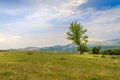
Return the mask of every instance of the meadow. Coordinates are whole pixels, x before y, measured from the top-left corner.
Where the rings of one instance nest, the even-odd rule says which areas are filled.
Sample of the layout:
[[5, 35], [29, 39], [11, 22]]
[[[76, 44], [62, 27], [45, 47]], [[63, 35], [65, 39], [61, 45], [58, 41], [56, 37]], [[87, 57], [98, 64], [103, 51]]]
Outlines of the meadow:
[[101, 57], [101, 55], [97, 55], [87, 54], [80, 55], [79, 53], [70, 53], [56, 52], [38, 51], [12, 51], [10, 52], [0, 52], [0, 80], [120, 80], [120, 58], [112, 58], [109, 56], [107, 56]]

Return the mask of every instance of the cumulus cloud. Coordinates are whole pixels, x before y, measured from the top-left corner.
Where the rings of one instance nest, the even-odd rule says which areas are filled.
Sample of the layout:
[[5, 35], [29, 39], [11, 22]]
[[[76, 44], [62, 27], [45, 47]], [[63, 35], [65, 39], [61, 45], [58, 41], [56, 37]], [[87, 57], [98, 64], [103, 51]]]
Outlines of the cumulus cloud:
[[88, 21], [86, 25], [88, 30], [88, 33], [90, 33], [90, 37], [94, 38], [103, 39], [105, 40], [106, 39], [119, 38], [120, 34], [119, 36], [120, 29], [119, 24], [120, 26], [120, 15], [119, 17], [120, 11], [119, 12], [120, 8], [120, 7], [115, 7], [117, 8], [113, 8], [103, 11], [92, 11], [95, 13], [92, 13], [90, 17], [87, 18], [91, 20], [89, 21]]
[[[23, 10], [23, 12], [27, 13], [28, 14], [21, 15], [19, 16], [24, 16], [23, 18], [17, 21], [10, 23], [2, 25], [0, 25], [4, 28], [0, 31], [5, 32], [3, 31], [8, 32], [12, 32], [13, 34], [13, 32], [21, 34], [22, 32], [25, 33], [25, 31], [28, 31], [32, 29], [37, 29], [41, 31], [42, 30], [44, 30], [57, 26], [52, 23], [49, 22], [52, 20], [58, 19], [60, 20], [64, 20], [66, 16], [69, 17], [74, 13], [75, 13], [76, 10], [78, 6], [79, 6], [85, 2], [85, 0], [67, 0], [63, 1], [51, 0], [49, 4], [49, 1], [39, 0], [35, 0], [34, 2], [29, 0], [24, 1], [29, 3], [27, 4], [33, 3], [33, 5], [37, 4], [37, 6], [36, 7], [32, 7], [26, 8], [22, 7], [22, 10], [21, 7], [17, 9], [16, 8], [11, 10], [11, 9], [6, 10], [2, 10], [3, 13], [13, 14], [13, 16]], [[55, 3], [54, 6], [52, 2], [54, 2], [58, 5], [56, 7]]]
[[48, 46], [61, 45], [69, 44], [70, 42], [66, 40], [65, 39], [66, 34], [63, 32], [55, 32], [57, 33], [51, 32], [47, 32], [49, 33], [45, 33], [38, 35], [40, 34], [32, 35], [34, 34], [30, 35], [17, 35], [13, 34], [15, 35], [1, 34], [0, 37], [1, 37], [0, 40], [0, 45], [1, 43], [0, 48], [2, 49], [17, 48], [32, 47], [44, 47]]

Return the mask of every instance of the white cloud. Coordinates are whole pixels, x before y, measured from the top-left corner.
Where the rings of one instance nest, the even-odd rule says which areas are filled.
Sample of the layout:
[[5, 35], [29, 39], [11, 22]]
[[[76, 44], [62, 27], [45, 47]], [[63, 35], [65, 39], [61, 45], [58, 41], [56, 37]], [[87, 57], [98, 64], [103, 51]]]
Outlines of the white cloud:
[[[39, 21], [41, 19], [47, 21], [54, 19], [64, 19], [70, 17], [71, 17], [71, 15], [75, 14], [80, 11], [77, 11], [77, 8], [82, 4], [86, 2], [86, 0], [65, 0], [64, 2], [60, 3], [60, 1], [55, 1], [60, 4], [56, 5], [58, 6], [54, 5], [56, 6], [52, 5], [45, 5], [41, 7], [43, 8], [40, 8], [41, 6], [37, 8], [36, 7], [36, 11], [29, 15], [25, 16], [25, 18], [30, 20], [34, 19], [39, 18]], [[51, 4], [50, 2], [49, 4]]]
[[[53, 6], [56, 4], [53, 5], [53, 3], [47, 3], [45, 0], [45, 3], [40, 3], [42, 1], [36, 0], [35, 0], [35, 4], [37, 2], [41, 6], [32, 7], [23, 9], [23, 12], [28, 13], [25, 15], [20, 15], [25, 17], [24, 18], [12, 23], [4, 24], [6, 25], [0, 25], [5, 28], [2, 29], [2, 32], [16, 33], [21, 34], [22, 32], [25, 33], [25, 31], [29, 31], [30, 28], [30, 30], [32, 29], [47, 30], [45, 29], [54, 28], [52, 27], [57, 25], [55, 25], [50, 23], [49, 21], [57, 19], [64, 20], [66, 16], [68, 17], [72, 15], [76, 11], [77, 7], [84, 3], [87, 0], [67, 0], [60, 2], [62, 1], [58, 1], [54, 0], [56, 1], [58, 5], [57, 6]], [[11, 15], [11, 11], [13, 13], [17, 13], [15, 8], [15, 10], [13, 9], [14, 10], [10, 10], [12, 9], [8, 10], [8, 14], [9, 12]], [[22, 9], [18, 9], [18, 13], [20, 11], [22, 11]], [[46, 2], [46, 6], [45, 4]], [[43, 4], [45, 5], [42, 5]]]
[[0, 48], [2, 49], [17, 48], [32, 47], [44, 47], [56, 45], [64, 45], [70, 43], [67, 39], [66, 41], [65, 38], [66, 34], [63, 32], [47, 32], [49, 33], [45, 33], [40, 35], [39, 34], [35, 35], [12, 35], [4, 34], [0, 34], [0, 45], [1, 43]]
[[120, 26], [120, 14], [119, 16], [120, 12], [120, 7], [116, 7], [118, 8], [114, 8], [103, 11], [92, 11], [95, 13], [92, 13], [90, 17], [90, 21], [86, 23], [83, 23], [87, 25], [88, 33], [90, 36], [90, 37], [94, 38], [103, 39], [110, 39], [119, 37], [120, 35], [119, 36], [120, 29], [119, 24]]
[[99, 11], [94, 14], [96, 15], [92, 17], [94, 18], [93, 21], [94, 24], [100, 23], [98, 24], [103, 23], [101, 24], [115, 21], [118, 19], [120, 19], [120, 14], [119, 16], [120, 12], [120, 7], [116, 7], [118, 8], [114, 8], [103, 11]]
[[60, 5], [56, 7], [54, 7], [54, 8], [59, 15], [66, 16], [68, 17], [69, 16], [76, 13], [77, 12], [77, 8], [82, 4], [86, 2], [86, 0], [71, 0], [67, 1], [67, 2]]

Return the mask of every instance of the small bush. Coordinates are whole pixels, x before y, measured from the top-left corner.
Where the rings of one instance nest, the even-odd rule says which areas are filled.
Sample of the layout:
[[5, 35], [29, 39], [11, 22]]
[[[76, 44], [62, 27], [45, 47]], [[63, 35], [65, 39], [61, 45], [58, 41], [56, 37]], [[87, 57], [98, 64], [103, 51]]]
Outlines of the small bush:
[[110, 50], [105, 50], [101, 52], [103, 55], [120, 55], [120, 49], [108, 49]]
[[101, 58], [105, 58], [105, 55], [102, 55]]
[[116, 59], [117, 57], [114, 55], [111, 56], [112, 59]]
[[15, 73], [12, 71], [3, 71], [5, 72], [0, 72], [0, 77], [4, 77], [13, 75]]
[[99, 46], [95, 46], [97, 47], [93, 47], [92, 52], [94, 54], [99, 54], [100, 52], [101, 47]]
[[30, 55], [34, 54], [31, 52], [26, 53], [29, 55]]
[[61, 58], [58, 60], [66, 60], [66, 58]]

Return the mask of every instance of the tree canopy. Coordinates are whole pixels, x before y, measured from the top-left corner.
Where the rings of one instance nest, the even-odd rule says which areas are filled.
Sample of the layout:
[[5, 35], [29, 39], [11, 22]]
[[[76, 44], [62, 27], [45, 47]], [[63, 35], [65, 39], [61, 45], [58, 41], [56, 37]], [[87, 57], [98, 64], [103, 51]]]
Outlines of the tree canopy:
[[80, 23], [76, 22], [72, 22], [69, 27], [69, 31], [67, 33], [67, 39], [70, 40], [78, 46], [78, 52], [79, 50], [81, 54], [82, 53], [86, 51], [87, 49], [87, 45], [86, 44], [88, 41], [88, 36], [84, 34], [88, 31], [85, 29], [83, 29], [83, 27]]

